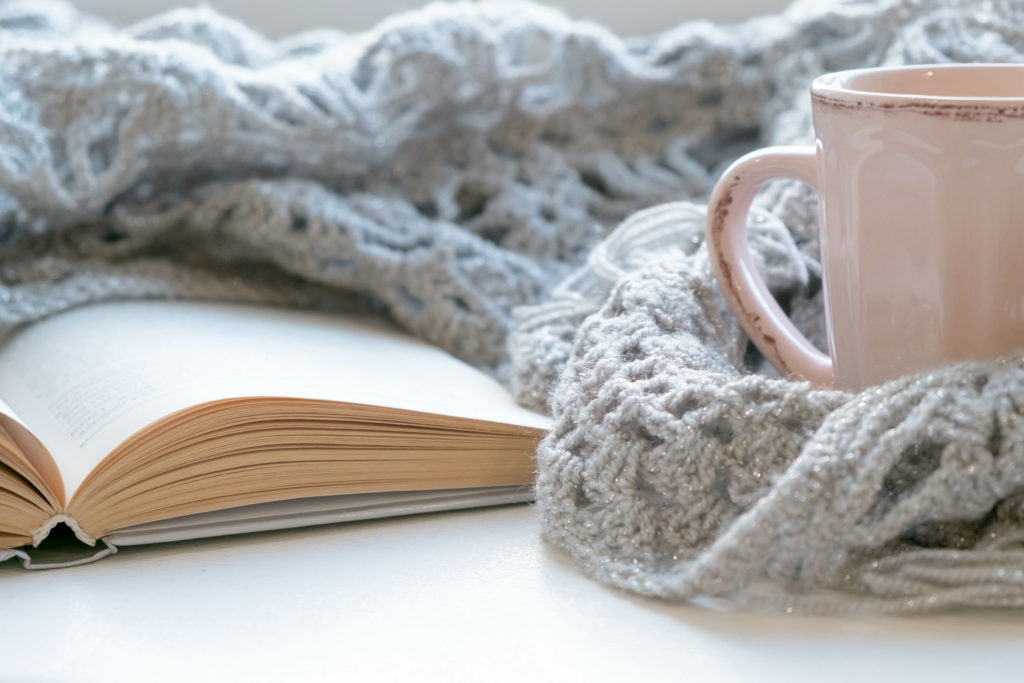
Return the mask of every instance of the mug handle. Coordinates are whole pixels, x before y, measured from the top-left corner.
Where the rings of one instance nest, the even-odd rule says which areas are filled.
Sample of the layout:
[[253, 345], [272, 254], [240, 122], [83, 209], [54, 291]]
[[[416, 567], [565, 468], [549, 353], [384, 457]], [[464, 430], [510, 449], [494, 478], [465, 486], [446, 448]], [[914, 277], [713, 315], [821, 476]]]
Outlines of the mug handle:
[[757, 191], [767, 180], [792, 177], [817, 190], [816, 156], [814, 147], [786, 147], [780, 146], [755, 151], [740, 158], [727, 169], [714, 188], [709, 199], [706, 229], [713, 273], [730, 308], [755, 345], [782, 375], [795, 379], [805, 379], [822, 387], [836, 387], [836, 378], [833, 363], [830, 357], [816, 348], [793, 324], [774, 299], [757, 270], [750, 252], [746, 234], [747, 215]]

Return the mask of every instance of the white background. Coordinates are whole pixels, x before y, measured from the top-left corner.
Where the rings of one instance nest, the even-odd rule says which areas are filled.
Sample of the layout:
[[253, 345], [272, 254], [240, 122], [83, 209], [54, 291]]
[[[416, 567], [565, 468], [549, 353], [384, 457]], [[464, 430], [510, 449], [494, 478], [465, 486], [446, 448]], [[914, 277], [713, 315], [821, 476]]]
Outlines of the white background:
[[[778, 11], [790, 3], [785, 0], [557, 0], [551, 4], [565, 9], [570, 16], [598, 21], [625, 35], [640, 35], [658, 32], [688, 19], [705, 18], [716, 21], [733, 22], [753, 15]], [[353, 31], [367, 28], [393, 12], [420, 6], [424, 1], [405, 0], [213, 0], [206, 4], [247, 23], [264, 34], [277, 37], [312, 28], [329, 26], [340, 30]], [[164, 10], [191, 3], [172, 0], [81, 0], [76, 6], [98, 13], [118, 23], [132, 22]]]
[[178, 681], [326, 681], [571, 683], [684, 681], [688, 683], [977, 683], [1019, 680], [1024, 667], [1024, 622], [1017, 613], [874, 620], [735, 614], [645, 600], [597, 585], [537, 538], [539, 521], [531, 508], [516, 506], [129, 549], [89, 566], [32, 573], [1, 565], [0, 681], [94, 681], [98, 683]]
[[[539, 521], [528, 506], [434, 515], [131, 549], [91, 566], [37, 573], [23, 572], [10, 563], [0, 566], [0, 593], [5, 617], [0, 623], [0, 681], [290, 681], [294, 680], [477, 681], [651, 681], [797, 683], [1014, 680], [1024, 669], [1024, 622], [1018, 615], [988, 614], [909, 619], [855, 620], [729, 614], [639, 599], [592, 582], [538, 539]], [[344, 30], [362, 30], [390, 12], [417, 4], [403, 1], [217, 0], [212, 5], [275, 37], [326, 24]], [[697, 16], [729, 21], [782, 7], [782, 0], [596, 1], [562, 0], [570, 15], [600, 20], [623, 34], [648, 34]], [[80, 4], [123, 24], [174, 5], [166, 0], [89, 0]]]

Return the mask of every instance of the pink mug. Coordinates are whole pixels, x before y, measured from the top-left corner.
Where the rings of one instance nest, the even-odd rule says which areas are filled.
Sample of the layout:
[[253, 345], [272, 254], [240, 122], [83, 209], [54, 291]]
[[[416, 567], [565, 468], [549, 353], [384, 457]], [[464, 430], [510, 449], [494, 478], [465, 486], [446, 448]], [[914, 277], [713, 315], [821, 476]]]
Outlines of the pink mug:
[[[907, 373], [958, 360], [995, 357], [1024, 347], [1024, 65], [938, 65], [854, 70], [819, 76], [811, 86], [815, 147], [771, 147], [743, 156], [726, 171], [712, 192], [708, 209], [707, 235], [714, 274], [727, 301], [756, 346], [783, 375], [823, 386], [855, 391]], [[821, 253], [829, 354], [814, 347], [782, 312], [757, 273], [746, 242], [745, 225], [750, 204], [760, 186], [769, 179], [794, 178], [818, 190], [821, 209]]]

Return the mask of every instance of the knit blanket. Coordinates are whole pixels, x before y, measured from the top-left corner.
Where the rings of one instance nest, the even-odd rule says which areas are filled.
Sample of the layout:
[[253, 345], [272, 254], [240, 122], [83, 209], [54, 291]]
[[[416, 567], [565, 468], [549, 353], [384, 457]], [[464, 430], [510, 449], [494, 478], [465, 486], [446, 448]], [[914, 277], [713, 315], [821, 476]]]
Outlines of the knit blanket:
[[[177, 297], [257, 301], [321, 308], [369, 307], [506, 382], [522, 404], [552, 413], [555, 427], [539, 448], [537, 497], [545, 537], [600, 582], [670, 600], [719, 600], [786, 611], [869, 613], [1022, 605], [1024, 586], [1024, 360], [1016, 357], [940, 368], [851, 395], [778, 379], [744, 337], [715, 289], [703, 240], [703, 199], [724, 165], [755, 146], [811, 141], [808, 84], [817, 73], [864, 65], [962, 61], [1024, 61], [1024, 12], [1017, 1], [976, 3], [969, 0], [805, 0], [783, 13], [728, 27], [691, 21], [649, 38], [627, 40], [539, 5], [521, 3], [439, 4], [391, 18], [368, 32], [317, 31], [274, 42], [210, 10], [179, 10], [121, 30], [55, 2], [0, 5], [0, 333], [85, 302], [114, 298]], [[753, 252], [771, 290], [804, 333], [825, 346], [814, 195], [794, 183], [777, 183], [761, 195], [749, 226]]]

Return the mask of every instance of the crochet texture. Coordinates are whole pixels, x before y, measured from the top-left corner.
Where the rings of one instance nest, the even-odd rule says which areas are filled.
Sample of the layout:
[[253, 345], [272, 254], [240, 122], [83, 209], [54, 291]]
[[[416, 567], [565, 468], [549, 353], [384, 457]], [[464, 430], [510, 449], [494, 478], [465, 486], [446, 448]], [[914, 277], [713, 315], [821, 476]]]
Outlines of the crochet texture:
[[[325, 307], [371, 306], [416, 333], [506, 381], [523, 404], [552, 412], [556, 426], [539, 450], [538, 500], [545, 534], [598, 580], [649, 595], [678, 599], [722, 597], [789, 610], [862, 612], [1019, 605], [1024, 600], [1023, 413], [1017, 408], [1024, 377], [1020, 359], [947, 367], [852, 396], [777, 379], [747, 343], [718, 297], [702, 242], [703, 212], [699, 204], [725, 164], [755, 146], [811, 140], [807, 86], [817, 73], [862, 65], [957, 61], [1022, 61], [1024, 16], [1017, 2], [876, 0], [862, 2], [807, 0], [783, 13], [728, 27], [693, 21], [651, 38], [624, 40], [599, 27], [529, 4], [440, 4], [392, 18], [364, 34], [316, 31], [274, 43], [209, 10], [181, 10], [118, 30], [58, 3], [8, 3], [0, 11], [0, 332], [81, 303], [120, 297], [218, 298]], [[824, 346], [814, 196], [796, 184], [778, 183], [763, 194], [750, 224], [752, 248], [772, 290], [806, 334]]]

